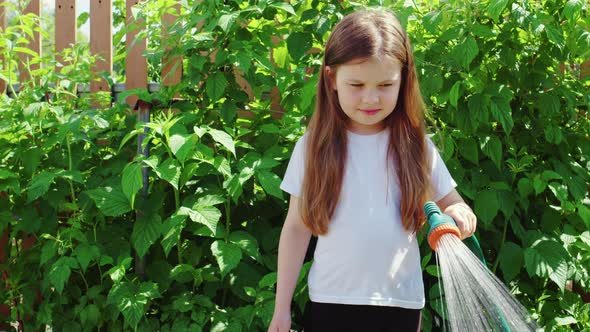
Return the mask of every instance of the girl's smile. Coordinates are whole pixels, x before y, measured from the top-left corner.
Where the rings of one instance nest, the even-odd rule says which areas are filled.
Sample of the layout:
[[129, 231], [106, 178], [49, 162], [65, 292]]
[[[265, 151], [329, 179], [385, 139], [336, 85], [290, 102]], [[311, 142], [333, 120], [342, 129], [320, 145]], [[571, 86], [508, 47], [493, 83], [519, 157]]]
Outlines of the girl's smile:
[[369, 116], [377, 114], [380, 110], [381, 109], [369, 109], [365, 110], [359, 110]]

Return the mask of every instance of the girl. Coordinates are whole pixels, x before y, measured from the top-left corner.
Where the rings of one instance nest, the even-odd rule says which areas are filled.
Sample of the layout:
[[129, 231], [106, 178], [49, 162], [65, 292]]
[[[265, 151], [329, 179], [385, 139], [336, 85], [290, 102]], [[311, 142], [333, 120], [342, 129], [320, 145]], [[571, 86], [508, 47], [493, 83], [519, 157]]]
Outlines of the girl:
[[425, 305], [424, 291], [416, 233], [424, 222], [422, 207], [427, 200], [434, 200], [443, 211], [455, 219], [464, 238], [472, 235], [476, 227], [476, 217], [454, 188], [456, 186], [433, 143], [425, 135], [424, 106], [421, 98], [409, 39], [397, 18], [387, 10], [364, 10], [346, 16], [334, 29], [327, 43], [319, 79], [316, 110], [304, 135], [296, 144], [281, 186], [283, 190], [291, 194], [288, 212], [280, 237], [278, 263], [278, 276], [274, 316], [268, 330], [272, 332], [287, 332], [291, 324], [290, 306], [295, 286], [311, 236], [318, 236], [313, 263], [308, 276], [309, 301], [304, 312], [304, 331], [417, 331], [420, 327], [421, 309]]

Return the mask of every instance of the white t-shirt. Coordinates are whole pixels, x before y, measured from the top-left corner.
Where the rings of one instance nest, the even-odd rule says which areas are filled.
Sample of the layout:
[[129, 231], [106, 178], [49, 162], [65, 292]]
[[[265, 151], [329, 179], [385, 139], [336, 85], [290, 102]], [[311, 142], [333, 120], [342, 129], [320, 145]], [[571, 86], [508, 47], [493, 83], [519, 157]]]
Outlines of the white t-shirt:
[[[314, 259], [308, 277], [309, 296], [313, 302], [390, 306], [417, 309], [423, 308], [425, 301], [419, 249], [416, 236], [404, 230], [400, 215], [400, 192], [394, 166], [389, 167], [389, 179], [386, 170], [388, 131], [384, 130], [374, 135], [360, 135], [348, 131], [348, 154], [340, 199], [329, 225], [328, 234], [319, 236], [314, 254]], [[280, 188], [292, 195], [300, 197], [304, 172], [305, 140], [308, 135], [304, 135], [296, 144]], [[433, 143], [427, 139], [432, 158], [432, 187], [435, 201], [441, 199], [453, 189], [456, 185]]]

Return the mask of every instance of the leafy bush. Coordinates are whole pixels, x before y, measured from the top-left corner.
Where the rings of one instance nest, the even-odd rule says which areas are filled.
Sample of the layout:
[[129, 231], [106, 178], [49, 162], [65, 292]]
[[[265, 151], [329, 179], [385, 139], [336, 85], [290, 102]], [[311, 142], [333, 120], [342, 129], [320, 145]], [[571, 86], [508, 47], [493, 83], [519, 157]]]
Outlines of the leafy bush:
[[[10, 237], [8, 256], [1, 266], [7, 278], [0, 293], [1, 302], [12, 306], [9, 322], [21, 317], [34, 330], [48, 324], [59, 330], [167, 330], [263, 331], [272, 317], [278, 240], [288, 200], [278, 187], [295, 141], [304, 133], [304, 123], [312, 111], [322, 48], [332, 26], [358, 4], [334, 1], [187, 2], [171, 39], [160, 41], [161, 32], [154, 26], [169, 2], [162, 0], [145, 3], [136, 14], [147, 19], [151, 63], [160, 63], [165, 46], [184, 56], [183, 81], [176, 87], [161, 87], [157, 93], [131, 90], [152, 106], [150, 123], [143, 123], [121, 103], [105, 109], [93, 109], [89, 96], [76, 96], [77, 86], [96, 78], [88, 69], [94, 60], [83, 45], [65, 52], [69, 62], [56, 73], [49, 58], [39, 59], [49, 64], [34, 75], [40, 84], [27, 84], [14, 99], [2, 96], [0, 103], [0, 228]], [[506, 1], [472, 2], [460, 8], [451, 2], [427, 5], [383, 4], [395, 8], [411, 36], [424, 95], [430, 110], [429, 123], [438, 128], [435, 138], [461, 192], [479, 216], [479, 235], [490, 269], [503, 278], [536, 319], [549, 330], [581, 329], [590, 327], [590, 305], [582, 297], [590, 292], [589, 129], [590, 84], [579, 76], [579, 64], [590, 56], [589, 7], [581, 1], [533, 3]], [[441, 326], [440, 300], [432, 252], [422, 243], [428, 301], [423, 324], [426, 331]], [[0, 37], [2, 55], [11, 64], [0, 71], [8, 79], [17, 62], [15, 44], [30, 26], [15, 24]], [[296, 288], [293, 325], [298, 328], [307, 295], [305, 278], [310, 262], [306, 263]], [[183, 101], [171, 99], [179, 91]]]

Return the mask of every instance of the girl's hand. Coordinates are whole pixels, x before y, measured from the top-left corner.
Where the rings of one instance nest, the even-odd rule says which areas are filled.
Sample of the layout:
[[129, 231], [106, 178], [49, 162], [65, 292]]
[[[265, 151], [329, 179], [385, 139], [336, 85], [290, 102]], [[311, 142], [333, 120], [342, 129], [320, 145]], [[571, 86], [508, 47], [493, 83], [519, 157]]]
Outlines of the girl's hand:
[[288, 332], [290, 331], [291, 323], [291, 312], [275, 312], [272, 319], [268, 329], [268, 332]]
[[458, 203], [448, 206], [444, 211], [444, 213], [452, 217], [455, 221], [461, 233], [461, 240], [462, 240], [473, 235], [476, 229], [477, 223], [477, 219], [475, 215], [471, 209], [467, 204], [463, 203]]

